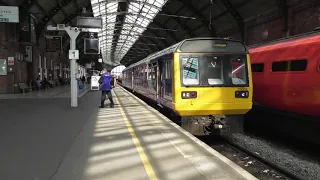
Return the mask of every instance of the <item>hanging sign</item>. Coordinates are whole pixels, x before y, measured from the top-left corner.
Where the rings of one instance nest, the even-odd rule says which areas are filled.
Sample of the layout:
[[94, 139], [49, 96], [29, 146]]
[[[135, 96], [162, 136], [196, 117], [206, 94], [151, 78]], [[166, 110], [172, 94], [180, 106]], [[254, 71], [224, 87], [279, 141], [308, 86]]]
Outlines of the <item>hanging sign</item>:
[[8, 57], [8, 65], [12, 65], [13, 67], [14, 63], [14, 57]]
[[9, 23], [19, 23], [19, 8], [16, 6], [0, 6], [0, 22]]

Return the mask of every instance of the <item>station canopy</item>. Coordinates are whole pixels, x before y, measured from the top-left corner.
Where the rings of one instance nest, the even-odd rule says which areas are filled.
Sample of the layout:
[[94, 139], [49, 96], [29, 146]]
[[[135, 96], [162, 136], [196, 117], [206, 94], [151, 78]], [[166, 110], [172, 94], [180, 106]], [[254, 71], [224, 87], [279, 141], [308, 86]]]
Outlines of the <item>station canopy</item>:
[[[101, 52], [104, 63], [119, 63], [136, 41], [142, 34], [146, 29], [148, 25], [152, 22], [154, 18], [158, 13], [166, 2], [168, 0], [137, 0], [129, 1], [129, 3], [125, 3], [125, 7], [121, 7], [121, 1], [91, 0], [92, 9], [93, 11], [94, 17], [101, 17], [103, 21], [103, 27], [102, 31], [99, 35]], [[121, 11], [121, 9], [125, 9], [127, 11]], [[121, 14], [124, 19], [121, 19]]]

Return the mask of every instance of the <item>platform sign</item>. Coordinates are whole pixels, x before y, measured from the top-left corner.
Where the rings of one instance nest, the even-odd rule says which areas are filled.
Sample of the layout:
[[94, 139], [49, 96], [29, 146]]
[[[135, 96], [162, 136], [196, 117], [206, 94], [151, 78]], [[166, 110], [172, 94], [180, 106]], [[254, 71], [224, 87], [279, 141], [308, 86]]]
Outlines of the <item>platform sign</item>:
[[79, 50], [69, 50], [69, 59], [73, 59], [78, 60], [79, 58]]
[[45, 37], [46, 47], [46, 52], [62, 52], [62, 37], [60, 36], [47, 36]]
[[99, 80], [101, 76], [91, 76], [91, 90], [99, 90]]
[[14, 64], [14, 57], [8, 57], [8, 64], [9, 66], [13, 66]]
[[0, 6], [0, 22], [9, 23], [19, 23], [19, 8], [15, 6]]
[[77, 19], [77, 27], [84, 28], [102, 28], [103, 25], [102, 18], [92, 17], [84, 17], [78, 16]]

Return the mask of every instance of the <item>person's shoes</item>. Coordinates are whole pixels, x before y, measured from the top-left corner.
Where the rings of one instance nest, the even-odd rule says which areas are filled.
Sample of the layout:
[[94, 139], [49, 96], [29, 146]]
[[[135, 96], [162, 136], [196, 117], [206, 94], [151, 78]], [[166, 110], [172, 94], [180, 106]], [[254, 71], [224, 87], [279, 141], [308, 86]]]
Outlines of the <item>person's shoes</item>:
[[111, 103], [110, 108], [114, 108], [114, 104], [112, 104]]
[[104, 106], [99, 106], [99, 108], [104, 108]]

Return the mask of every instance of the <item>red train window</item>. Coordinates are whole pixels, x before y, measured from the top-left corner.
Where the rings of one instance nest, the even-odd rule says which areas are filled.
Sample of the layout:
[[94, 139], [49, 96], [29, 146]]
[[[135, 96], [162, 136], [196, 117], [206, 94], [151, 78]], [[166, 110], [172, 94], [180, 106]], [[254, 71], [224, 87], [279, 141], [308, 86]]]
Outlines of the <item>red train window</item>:
[[306, 70], [308, 61], [304, 59], [302, 60], [295, 60], [285, 61], [273, 62], [272, 65], [272, 72], [277, 72], [294, 71], [304, 71]]
[[251, 64], [251, 68], [252, 72], [264, 72], [264, 63], [258, 63], [254, 64]]
[[317, 68], [320, 73], [320, 61], [319, 59]]

